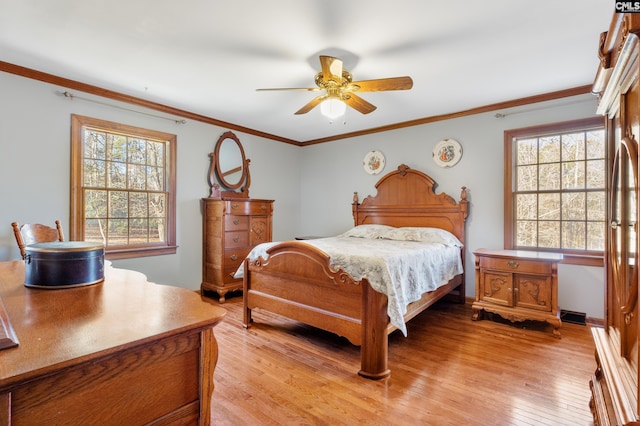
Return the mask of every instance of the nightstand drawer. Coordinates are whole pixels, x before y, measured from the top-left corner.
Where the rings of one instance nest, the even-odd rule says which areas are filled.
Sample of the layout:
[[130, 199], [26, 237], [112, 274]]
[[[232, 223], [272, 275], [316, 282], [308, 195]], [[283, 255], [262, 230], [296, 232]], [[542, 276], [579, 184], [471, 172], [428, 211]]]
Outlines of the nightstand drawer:
[[540, 274], [549, 275], [552, 271], [552, 267], [551, 263], [530, 260], [516, 259], [507, 259], [491, 257], [484, 257], [480, 257], [480, 268], [502, 271], [523, 273]]

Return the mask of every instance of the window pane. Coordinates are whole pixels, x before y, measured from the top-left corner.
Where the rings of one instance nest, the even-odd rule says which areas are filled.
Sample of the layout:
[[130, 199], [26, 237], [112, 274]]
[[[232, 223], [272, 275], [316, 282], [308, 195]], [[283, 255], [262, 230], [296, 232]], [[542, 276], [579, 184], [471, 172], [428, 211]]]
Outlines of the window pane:
[[128, 138], [128, 144], [127, 149], [128, 155], [127, 162], [135, 164], [144, 164], [146, 157], [146, 141], [143, 139], [132, 138]]
[[591, 192], [587, 193], [587, 220], [592, 221], [597, 221], [604, 222], [605, 219], [606, 205], [605, 191], [598, 192]]
[[518, 191], [533, 191], [537, 190], [537, 183], [538, 177], [537, 172], [538, 166], [522, 166], [517, 168], [517, 176], [516, 187]]
[[579, 192], [575, 193], [562, 193], [562, 220], [586, 220], [586, 216], [585, 201], [586, 194], [583, 192]]
[[146, 162], [148, 165], [159, 166], [163, 166], [165, 162], [165, 157], [164, 153], [165, 151], [165, 147], [164, 143], [153, 142], [149, 141], [147, 147], [147, 158]]
[[90, 219], [85, 222], [85, 236], [84, 241], [92, 242], [105, 243], [105, 228], [106, 221], [97, 219]]
[[517, 220], [529, 219], [530, 220], [536, 220], [538, 207], [537, 206], [537, 194], [518, 194], [516, 197], [516, 216]]
[[121, 135], [107, 134], [107, 159], [113, 161], [126, 162], [126, 154], [127, 148], [126, 137]]
[[148, 242], [148, 219], [144, 218], [134, 219], [130, 220], [129, 235], [129, 244], [143, 244]]
[[586, 226], [585, 222], [569, 221], [565, 221], [562, 225], [562, 248], [571, 249], [586, 249]]
[[580, 189], [585, 188], [585, 163], [581, 161], [579, 162], [566, 162], [562, 163], [562, 189]]
[[528, 165], [537, 163], [537, 138], [535, 139], [528, 139], [518, 140], [516, 144], [516, 151], [517, 153], [516, 164], [521, 165]]
[[584, 133], [582, 132], [576, 133], [566, 134], [562, 136], [562, 161], [572, 161], [583, 160], [585, 157], [585, 148]]
[[555, 248], [560, 246], [560, 222], [556, 221], [539, 221], [539, 227], [538, 246], [544, 248]]
[[605, 228], [601, 223], [597, 223], [587, 222], [587, 250], [604, 251], [605, 241]]
[[105, 162], [101, 160], [84, 159], [84, 186], [89, 187], [99, 187], [103, 188], [106, 184], [106, 179]]
[[108, 207], [109, 217], [114, 218], [118, 217], [122, 218], [128, 216], [128, 193], [121, 191], [109, 191], [109, 197]]
[[539, 220], [560, 220], [560, 193], [553, 193], [549, 194], [543, 193], [538, 196], [539, 202], [538, 214], [537, 216]]
[[148, 212], [147, 193], [130, 193], [129, 200], [129, 216], [133, 218], [145, 218], [148, 216]]
[[85, 136], [84, 147], [85, 145], [84, 156], [85, 158], [105, 160], [106, 142], [106, 133], [89, 130], [85, 132]]
[[605, 149], [604, 130], [597, 130], [595, 131], [588, 131], [586, 134], [586, 154], [588, 159], [600, 159], [605, 157]]
[[518, 246], [529, 247], [537, 247], [537, 221], [523, 221], [519, 220], [516, 222], [517, 226], [517, 240], [516, 242]]
[[108, 178], [107, 187], [111, 188], [126, 189], [126, 164], [117, 162], [107, 162], [108, 174]]
[[85, 190], [85, 218], [107, 218], [107, 191], [101, 190]]
[[149, 193], [149, 216], [153, 218], [166, 218], [166, 195], [162, 193], [161, 194], [155, 193]]
[[540, 167], [539, 186], [539, 190], [556, 190], [560, 189], [560, 163], [554, 163], [552, 164], [541, 164]]
[[163, 168], [157, 167], [147, 167], [147, 190], [152, 191], [164, 191], [165, 186], [164, 181], [165, 177]]
[[146, 190], [146, 167], [143, 165], [129, 165], [128, 170], [128, 189], [137, 190]]
[[113, 245], [124, 245], [128, 243], [128, 219], [110, 219], [108, 223], [108, 244]]
[[605, 188], [605, 160], [591, 160], [586, 162], [586, 188]]
[[547, 137], [540, 138], [540, 142], [539, 149], [540, 150], [539, 157], [540, 155], [539, 162], [542, 163], [560, 162], [560, 136], [551, 136]]
[[149, 242], [165, 242], [165, 237], [164, 230], [166, 226], [165, 220], [161, 218], [149, 219]]

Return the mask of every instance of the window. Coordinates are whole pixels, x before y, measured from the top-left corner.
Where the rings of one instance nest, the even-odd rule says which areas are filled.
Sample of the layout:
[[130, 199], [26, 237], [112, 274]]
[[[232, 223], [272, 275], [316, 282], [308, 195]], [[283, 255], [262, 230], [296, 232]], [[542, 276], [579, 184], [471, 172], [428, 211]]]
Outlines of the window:
[[606, 192], [606, 145], [603, 117], [594, 118], [514, 130], [505, 131], [505, 248], [559, 252], [565, 254], [565, 262], [592, 265], [602, 265], [605, 240]]
[[71, 240], [98, 242], [105, 244], [105, 253], [112, 259], [135, 257], [175, 253], [175, 183], [176, 135], [169, 134], [76, 115], [72, 115], [71, 206]]

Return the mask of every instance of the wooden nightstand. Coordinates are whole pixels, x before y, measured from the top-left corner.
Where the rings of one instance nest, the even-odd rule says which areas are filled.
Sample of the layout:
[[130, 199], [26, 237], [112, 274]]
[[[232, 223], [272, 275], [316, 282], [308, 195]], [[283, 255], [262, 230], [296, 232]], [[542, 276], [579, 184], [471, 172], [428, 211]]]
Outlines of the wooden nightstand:
[[479, 249], [473, 253], [476, 257], [476, 291], [475, 300], [472, 306], [473, 312], [473, 320], [481, 319], [483, 311], [495, 313], [513, 322], [528, 320], [545, 321], [554, 326], [553, 333], [555, 337], [561, 338], [559, 330], [561, 324], [558, 300], [557, 264], [563, 259], [563, 254], [542, 252], [514, 250], [495, 250]]

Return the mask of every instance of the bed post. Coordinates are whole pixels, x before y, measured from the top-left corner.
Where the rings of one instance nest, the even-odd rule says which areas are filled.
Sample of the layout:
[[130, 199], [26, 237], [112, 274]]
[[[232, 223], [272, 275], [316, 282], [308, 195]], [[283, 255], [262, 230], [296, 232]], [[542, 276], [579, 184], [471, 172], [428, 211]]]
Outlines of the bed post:
[[248, 306], [249, 292], [249, 282], [250, 278], [249, 271], [249, 260], [245, 258], [244, 265], [243, 290], [243, 326], [248, 329], [251, 325], [251, 310]]
[[387, 327], [388, 323], [387, 306], [387, 297], [381, 293], [374, 291], [366, 279], [362, 279], [362, 325], [361, 368], [358, 374], [363, 377], [376, 380], [390, 376], [390, 371], [388, 368], [388, 340]]

